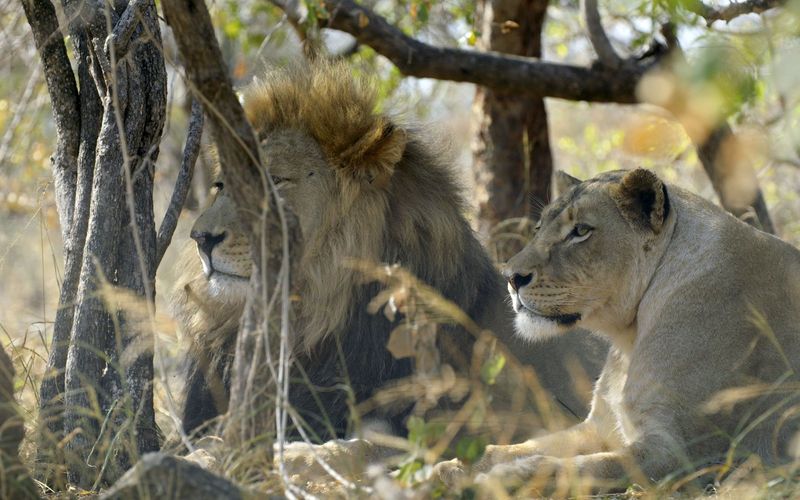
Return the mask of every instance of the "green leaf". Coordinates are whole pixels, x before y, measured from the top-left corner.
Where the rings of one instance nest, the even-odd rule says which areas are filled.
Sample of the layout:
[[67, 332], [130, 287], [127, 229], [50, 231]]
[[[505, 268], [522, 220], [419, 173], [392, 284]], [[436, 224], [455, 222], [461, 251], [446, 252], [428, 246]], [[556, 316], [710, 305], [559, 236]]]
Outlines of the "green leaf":
[[423, 464], [422, 460], [418, 459], [406, 463], [400, 467], [399, 472], [397, 478], [400, 482], [406, 485], [410, 484], [412, 481], [415, 473], [422, 468]]
[[429, 15], [429, 11], [427, 3], [421, 2], [418, 9], [417, 16], [419, 22], [423, 24], [428, 22]]
[[459, 440], [456, 445], [455, 450], [456, 457], [467, 465], [473, 464], [479, 460], [483, 456], [487, 443], [486, 438], [479, 436], [477, 437], [464, 437]]
[[242, 31], [243, 26], [241, 22], [238, 18], [231, 18], [224, 24], [223, 30], [226, 36], [231, 39], [237, 39]]
[[409, 431], [408, 438], [409, 442], [417, 445], [426, 447], [435, 443], [442, 435], [446, 427], [444, 423], [440, 422], [430, 422], [426, 423], [421, 417], [413, 416], [408, 419], [407, 426]]
[[407, 422], [407, 427], [409, 431], [408, 436], [408, 440], [413, 443], [415, 442], [419, 442], [423, 434], [424, 427], [425, 423], [423, 419], [419, 417], [415, 416], [410, 416]]
[[506, 359], [501, 353], [495, 354], [482, 365], [481, 372], [481, 378], [483, 382], [489, 385], [493, 385], [496, 381], [498, 375], [500, 374], [504, 367], [506, 362]]

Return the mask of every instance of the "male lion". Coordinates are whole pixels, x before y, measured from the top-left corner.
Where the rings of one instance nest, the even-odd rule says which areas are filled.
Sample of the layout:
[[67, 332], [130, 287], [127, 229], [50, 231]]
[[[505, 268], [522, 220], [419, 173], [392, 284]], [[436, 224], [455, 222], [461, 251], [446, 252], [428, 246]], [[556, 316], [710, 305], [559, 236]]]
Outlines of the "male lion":
[[[573, 408], [580, 408], [580, 398], [572, 387], [564, 362], [567, 345], [580, 343], [580, 336], [530, 349], [514, 338], [511, 311], [505, 300], [504, 283], [464, 218], [465, 204], [451, 166], [443, 162], [441, 150], [424, 141], [425, 131], [400, 126], [386, 114], [376, 113], [376, 94], [367, 83], [353, 78], [345, 65], [317, 61], [312, 68], [274, 70], [246, 93], [244, 107], [261, 143], [269, 173], [286, 208], [296, 217], [300, 232], [292, 285], [297, 297], [294, 330], [295, 378], [308, 380], [291, 385], [289, 400], [319, 440], [347, 435], [351, 401], [360, 404], [388, 382], [411, 375], [411, 358], [395, 359], [386, 347], [389, 335], [402, 319], [368, 312], [368, 305], [382, 289], [378, 283], [366, 283], [351, 262], [399, 264], [465, 311], [481, 328], [490, 329], [535, 367], [544, 386]], [[248, 238], [240, 226], [232, 200], [220, 183], [213, 203], [198, 219], [190, 234], [197, 244], [199, 258], [186, 254], [183, 278], [179, 281], [173, 301], [184, 329], [195, 339], [184, 419], [185, 430], [191, 431], [226, 408], [228, 367], [251, 272]], [[474, 339], [464, 329], [452, 326], [438, 333], [449, 344], [451, 357], [467, 359]], [[407, 403], [387, 414], [395, 432], [402, 432]]]
[[[538, 231], [528, 245], [509, 261], [505, 270], [519, 335], [540, 340], [579, 325], [606, 337], [613, 346], [595, 388], [589, 417], [570, 429], [512, 446], [491, 446], [470, 472], [481, 473], [475, 480], [486, 486], [524, 485], [529, 491], [566, 493], [571, 485], [595, 491], [675, 477], [725, 458], [757, 454], [768, 464], [797, 454], [800, 348], [800, 251], [774, 237], [756, 230], [703, 199], [680, 188], [666, 184], [646, 169], [605, 173], [583, 182], [561, 174], [562, 195], [543, 211]], [[439, 476], [448, 481], [462, 477], [463, 469], [456, 460], [437, 464]], [[711, 467], [718, 474], [728, 469]]]

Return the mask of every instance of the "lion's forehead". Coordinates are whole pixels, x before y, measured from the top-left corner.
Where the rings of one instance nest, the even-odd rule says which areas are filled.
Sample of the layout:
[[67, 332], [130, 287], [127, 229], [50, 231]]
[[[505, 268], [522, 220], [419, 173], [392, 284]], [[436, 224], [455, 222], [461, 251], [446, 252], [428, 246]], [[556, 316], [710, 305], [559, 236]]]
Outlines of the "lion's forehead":
[[261, 148], [270, 172], [289, 172], [301, 169], [309, 165], [320, 167], [329, 164], [326, 156], [319, 143], [306, 132], [291, 128], [273, 130], [261, 140]]
[[575, 207], [581, 202], [589, 201], [591, 203], [598, 201], [597, 194], [607, 192], [610, 185], [618, 184], [624, 174], [624, 171], [612, 171], [601, 174], [596, 177], [581, 183], [575, 186], [551, 203], [542, 213], [542, 225], [549, 224], [554, 222], [560, 220], [562, 214], [571, 207]]

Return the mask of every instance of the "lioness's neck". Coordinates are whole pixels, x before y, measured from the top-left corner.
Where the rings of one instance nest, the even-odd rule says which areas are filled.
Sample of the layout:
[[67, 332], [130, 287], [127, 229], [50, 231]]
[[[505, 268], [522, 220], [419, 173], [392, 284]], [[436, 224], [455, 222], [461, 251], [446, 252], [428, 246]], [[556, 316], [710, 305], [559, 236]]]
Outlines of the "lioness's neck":
[[[661, 232], [651, 241], [647, 242], [645, 251], [630, 263], [627, 273], [620, 282], [625, 284], [616, 298], [583, 322], [583, 326], [601, 335], [611, 342], [620, 352], [626, 355], [630, 354], [638, 338], [641, 304], [661, 267], [666, 254], [671, 251], [676, 228], [682, 217], [679, 203], [674, 203]], [[670, 190], [672, 200], [674, 191]]]

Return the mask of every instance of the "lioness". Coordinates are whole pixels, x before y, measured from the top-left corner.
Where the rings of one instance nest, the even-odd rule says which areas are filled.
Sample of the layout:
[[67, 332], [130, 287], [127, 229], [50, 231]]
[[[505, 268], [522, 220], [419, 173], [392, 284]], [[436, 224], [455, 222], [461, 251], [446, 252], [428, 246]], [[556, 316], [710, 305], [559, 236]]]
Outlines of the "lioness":
[[[391, 116], [376, 112], [377, 96], [370, 83], [352, 77], [346, 65], [316, 61], [312, 67], [274, 70], [246, 92], [244, 108], [262, 144], [264, 158], [279, 195], [287, 210], [296, 217], [300, 235], [293, 249], [293, 288], [297, 297], [293, 344], [297, 383], [290, 388], [290, 401], [318, 440], [350, 434], [351, 406], [370, 399], [377, 390], [412, 373], [411, 358], [396, 359], [386, 348], [390, 334], [403, 320], [400, 314], [394, 318], [370, 312], [369, 304], [383, 288], [378, 282], [367, 283], [351, 261], [400, 265], [460, 308], [482, 328], [492, 331], [512, 348], [514, 353], [535, 367], [542, 384], [577, 413], [582, 413], [581, 400], [572, 385], [564, 359], [584, 338], [575, 334], [558, 342], [530, 347], [514, 337], [511, 311], [506, 301], [504, 282], [476, 238], [464, 216], [465, 202], [455, 175], [440, 147], [431, 143], [423, 130], [399, 125]], [[189, 432], [226, 409], [228, 368], [251, 272], [248, 237], [239, 224], [235, 208], [222, 183], [216, 186], [212, 205], [198, 218], [191, 232], [197, 249], [182, 258], [185, 269], [172, 297], [182, 327], [194, 340], [183, 423]], [[469, 364], [474, 336], [458, 326], [448, 326], [439, 331], [445, 362], [459, 368]], [[385, 415], [396, 432], [403, 433], [409, 400], [400, 401]], [[600, 372], [591, 365], [595, 354], [581, 354], [590, 375]]]
[[[756, 230], [703, 199], [680, 188], [666, 184], [646, 169], [605, 173], [583, 182], [560, 173], [560, 197], [543, 210], [537, 233], [527, 246], [508, 262], [505, 272], [515, 312], [518, 335], [535, 340], [553, 336], [579, 325], [605, 337], [613, 345], [594, 391], [591, 413], [585, 421], [569, 429], [512, 446], [488, 446], [484, 456], [471, 470], [482, 485], [525, 485], [530, 491], [567, 493], [570, 485], [595, 491], [623, 487], [633, 479], [641, 484], [681, 474], [724, 458], [757, 453], [767, 463], [798, 455], [798, 371], [800, 367], [800, 251], [778, 239]], [[456, 460], [437, 464], [437, 474], [449, 482], [466, 472]]]

